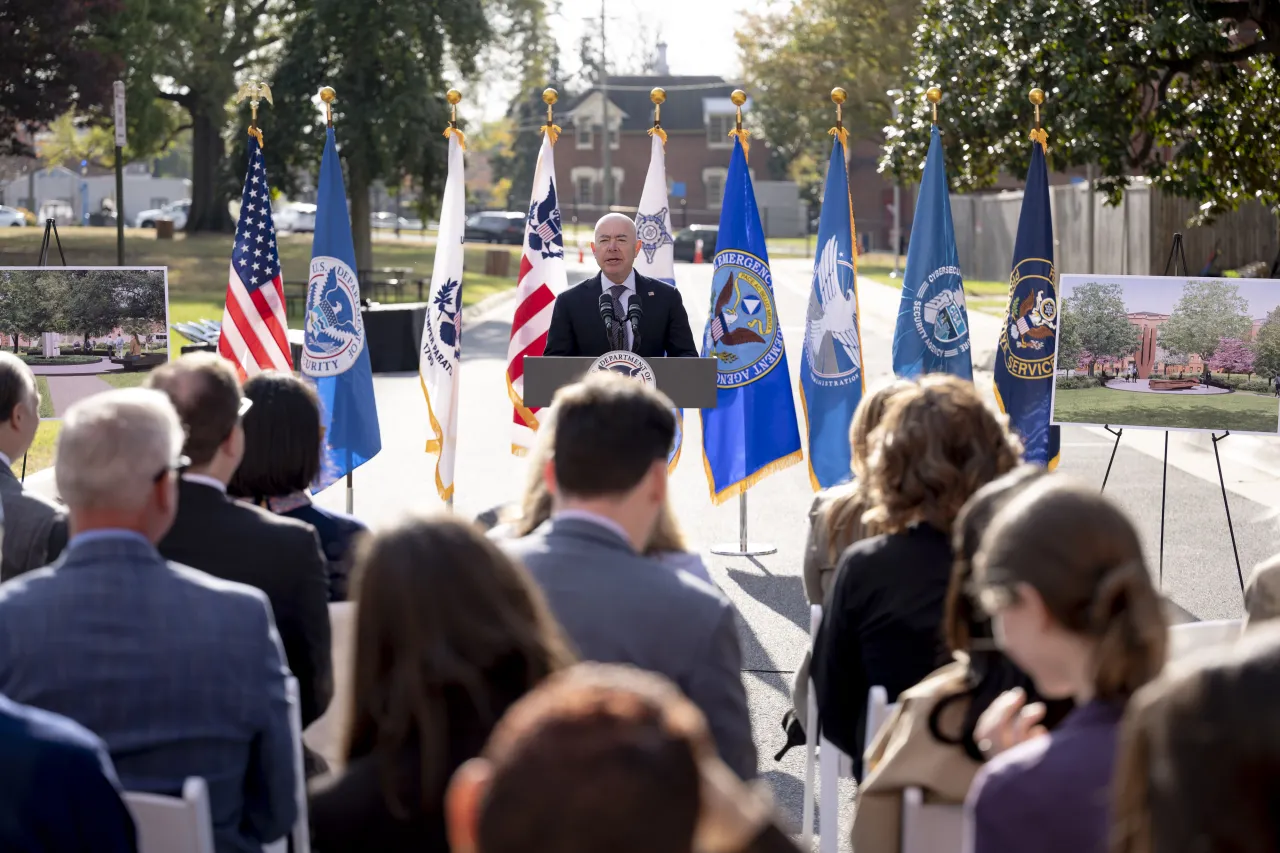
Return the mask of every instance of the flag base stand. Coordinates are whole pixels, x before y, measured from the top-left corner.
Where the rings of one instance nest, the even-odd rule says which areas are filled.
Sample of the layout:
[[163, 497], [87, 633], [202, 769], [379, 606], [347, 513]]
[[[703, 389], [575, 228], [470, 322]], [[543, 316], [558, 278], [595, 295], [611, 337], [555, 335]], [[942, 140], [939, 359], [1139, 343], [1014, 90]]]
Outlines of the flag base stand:
[[726, 556], [751, 557], [775, 554], [777, 550], [776, 546], [765, 543], [754, 543], [749, 541], [747, 530], [747, 498], [745, 490], [740, 496], [740, 534], [738, 543], [724, 543], [713, 545], [709, 552], [715, 555]]

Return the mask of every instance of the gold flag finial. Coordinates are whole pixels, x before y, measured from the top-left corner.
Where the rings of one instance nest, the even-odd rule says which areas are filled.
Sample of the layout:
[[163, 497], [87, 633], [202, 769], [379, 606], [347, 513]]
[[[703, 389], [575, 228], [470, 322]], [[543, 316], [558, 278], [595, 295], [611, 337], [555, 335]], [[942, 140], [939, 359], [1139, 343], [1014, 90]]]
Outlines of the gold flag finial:
[[664, 89], [660, 87], [656, 87], [651, 90], [650, 95], [651, 102], [654, 104], [654, 118], [653, 127], [647, 132], [651, 136], [658, 136], [662, 141], [665, 146], [667, 139], [667, 134], [662, 128], [660, 122], [661, 105], [666, 101], [666, 93]]
[[836, 106], [836, 125], [829, 129], [828, 133], [833, 136], [837, 137], [843, 145], [847, 146], [848, 130], [844, 127], [842, 117], [842, 109], [843, 105], [847, 100], [847, 93], [845, 89], [841, 87], [836, 87], [831, 90], [830, 98]]
[[1041, 119], [1040, 108], [1046, 99], [1045, 91], [1037, 87], [1031, 90], [1029, 94], [1029, 100], [1034, 105], [1035, 111], [1035, 127], [1030, 135], [1033, 141], [1039, 143], [1047, 155], [1047, 145], [1048, 133], [1041, 128]]
[[465, 135], [457, 126], [457, 104], [462, 100], [462, 95], [459, 90], [450, 88], [446, 94], [446, 99], [451, 108], [449, 125], [442, 134], [447, 138], [452, 136], [457, 138], [459, 147], [464, 150], [466, 149], [465, 140]]
[[326, 106], [326, 118], [328, 127], [333, 127], [332, 104], [336, 97], [336, 91], [331, 87], [325, 86], [320, 91], [319, 96]]
[[747, 95], [745, 91], [741, 89], [734, 89], [731, 94], [730, 99], [736, 108], [736, 124], [735, 129], [728, 134], [729, 137], [735, 137], [741, 142], [744, 153], [744, 157], [748, 155], [748, 139], [750, 132], [744, 129], [742, 125], [742, 107], [747, 100]]
[[547, 122], [540, 128], [544, 135], [545, 133], [553, 146], [557, 140], [562, 128], [554, 124], [553, 111], [553, 105], [557, 103], [558, 99], [558, 92], [553, 88], [545, 88], [542, 94], [542, 99], [547, 106]]
[[936, 86], [931, 86], [926, 93], [926, 98], [932, 106], [932, 121], [935, 126], [937, 125], [937, 106], [942, 97], [942, 90]]
[[246, 99], [250, 101], [251, 113], [251, 121], [248, 133], [258, 141], [260, 149], [263, 145], [263, 136], [257, 125], [257, 119], [258, 107], [261, 100], [265, 99], [268, 103], [273, 105], [273, 99], [269, 86], [265, 83], [257, 81], [250, 81], [242, 85], [239, 89], [236, 96], [236, 103], [242, 102]]

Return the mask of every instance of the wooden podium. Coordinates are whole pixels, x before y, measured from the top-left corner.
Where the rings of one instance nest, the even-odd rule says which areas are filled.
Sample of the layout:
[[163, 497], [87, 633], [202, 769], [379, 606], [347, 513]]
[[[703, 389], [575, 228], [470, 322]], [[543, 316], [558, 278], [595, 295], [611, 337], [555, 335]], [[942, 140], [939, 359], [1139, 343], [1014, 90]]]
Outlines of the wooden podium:
[[597, 363], [612, 359], [610, 365], [598, 369], [624, 373], [643, 369], [642, 364], [651, 368], [654, 383], [678, 408], [715, 408], [717, 400], [717, 361], [713, 358], [664, 358], [642, 359], [630, 353], [616, 352], [600, 357], [525, 357], [524, 362], [524, 379], [523, 398], [526, 406], [539, 408], [550, 406], [555, 393], [561, 388], [579, 381], [596, 368]]

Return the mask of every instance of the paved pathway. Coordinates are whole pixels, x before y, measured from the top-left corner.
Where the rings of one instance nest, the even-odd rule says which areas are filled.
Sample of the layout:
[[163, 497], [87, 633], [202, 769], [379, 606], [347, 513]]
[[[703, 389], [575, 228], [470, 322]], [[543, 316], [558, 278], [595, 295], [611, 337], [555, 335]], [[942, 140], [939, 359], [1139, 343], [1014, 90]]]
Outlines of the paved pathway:
[[1150, 379], [1138, 379], [1134, 381], [1123, 379], [1113, 379], [1105, 382], [1105, 387], [1112, 390], [1124, 391], [1136, 393], [1147, 393], [1180, 396], [1206, 396], [1231, 393], [1231, 389], [1221, 388], [1202, 384], [1191, 388], [1176, 390], [1164, 390], [1150, 388]]
[[123, 371], [124, 366], [112, 363], [109, 358], [103, 357], [98, 362], [72, 365], [39, 365], [32, 368], [34, 374], [39, 376], [80, 375], [92, 375], [102, 373]]
[[45, 378], [49, 387], [52, 402], [56, 417], [63, 417], [70, 406], [82, 399], [105, 391], [112, 390], [113, 386], [93, 375], [46, 375]]

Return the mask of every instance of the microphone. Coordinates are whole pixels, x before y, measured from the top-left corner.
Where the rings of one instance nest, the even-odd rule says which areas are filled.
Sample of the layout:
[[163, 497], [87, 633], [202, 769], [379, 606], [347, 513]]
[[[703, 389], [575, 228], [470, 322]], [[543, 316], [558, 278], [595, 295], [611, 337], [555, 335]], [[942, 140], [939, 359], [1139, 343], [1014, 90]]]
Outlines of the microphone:
[[607, 292], [601, 294], [598, 304], [599, 313], [604, 323], [609, 340], [612, 342], [614, 338], [614, 329], [616, 321], [613, 306], [612, 296]]
[[639, 330], [642, 312], [638, 296], [631, 298], [627, 313], [626, 322], [630, 325], [632, 332], [632, 344], [631, 351], [637, 352], [640, 341], [640, 332]]

